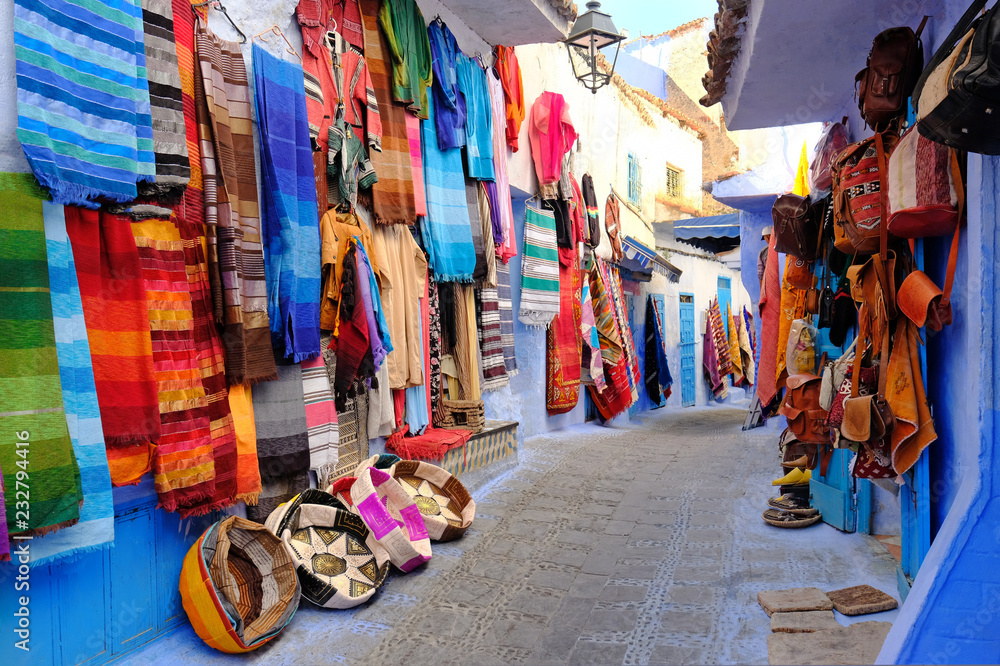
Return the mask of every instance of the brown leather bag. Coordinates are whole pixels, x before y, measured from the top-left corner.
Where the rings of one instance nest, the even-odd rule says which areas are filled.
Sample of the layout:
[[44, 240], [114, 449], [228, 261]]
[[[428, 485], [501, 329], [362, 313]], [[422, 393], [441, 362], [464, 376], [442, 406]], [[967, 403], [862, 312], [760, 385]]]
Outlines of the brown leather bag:
[[934, 331], [940, 331], [943, 327], [952, 324], [952, 310], [950, 300], [957, 261], [960, 226], [955, 228], [947, 267], [944, 292], [922, 271], [916, 270], [910, 273], [903, 282], [897, 295], [899, 311], [919, 327], [926, 326]]
[[822, 210], [817, 216], [816, 208], [812, 206], [808, 197], [788, 193], [778, 196], [772, 208], [773, 232], [775, 239], [775, 250], [789, 254], [808, 262], [814, 261], [819, 255], [820, 230], [822, 222]]
[[[879, 364], [878, 391], [875, 395], [859, 396], [862, 354], [860, 350], [855, 354], [852, 379], [851, 397], [844, 400], [844, 414], [840, 432], [845, 439], [862, 443], [878, 441], [890, 435], [895, 426], [895, 418], [888, 403], [885, 399], [889, 337], [888, 325], [883, 325]], [[865, 323], [867, 319], [865, 311], [867, 306], [862, 306], [861, 322], [858, 340], [864, 340], [867, 336], [868, 330]]]
[[800, 442], [828, 443], [830, 439], [830, 430], [827, 423], [828, 411], [820, 406], [821, 377], [810, 374], [795, 374], [786, 378], [786, 397], [778, 412], [788, 419], [789, 429]]
[[835, 247], [842, 252], [849, 253], [872, 254], [879, 251], [881, 229], [885, 222], [885, 200], [884, 196], [887, 158], [899, 140], [895, 132], [890, 131], [883, 134], [877, 133], [872, 137], [850, 145], [836, 159], [833, 166], [833, 193], [835, 240]]
[[923, 51], [920, 35], [929, 17], [925, 16], [915, 33], [909, 26], [896, 27], [885, 30], [875, 37], [867, 62], [867, 66], [856, 75], [858, 105], [865, 122], [877, 131], [906, 112], [905, 104], [913, 91], [923, 69]]

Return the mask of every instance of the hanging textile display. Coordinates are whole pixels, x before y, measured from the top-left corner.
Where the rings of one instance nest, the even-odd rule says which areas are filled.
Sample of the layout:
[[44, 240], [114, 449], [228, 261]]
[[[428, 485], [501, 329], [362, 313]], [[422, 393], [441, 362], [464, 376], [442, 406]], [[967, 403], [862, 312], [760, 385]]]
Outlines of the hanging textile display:
[[451, 400], [460, 400], [475, 401], [481, 399], [481, 386], [479, 381], [478, 358], [478, 336], [476, 324], [474, 288], [472, 285], [455, 285], [456, 293], [455, 303], [456, 337], [454, 343], [453, 355], [458, 372], [459, 396], [449, 395]]
[[388, 357], [388, 381], [392, 389], [401, 389], [422, 385], [424, 381], [422, 365], [420, 306], [419, 302], [424, 290], [424, 280], [427, 270], [426, 258], [406, 226], [392, 227], [377, 227], [373, 233], [374, 241], [374, 253], [384, 259], [380, 264], [381, 286], [381, 300], [393, 345], [393, 350]]
[[181, 99], [186, 150], [188, 155], [190, 178], [180, 202], [174, 205], [173, 209], [185, 237], [197, 235], [204, 236], [204, 232], [199, 229], [200, 233], [185, 234], [184, 224], [201, 225], [204, 221], [205, 212], [204, 208], [202, 160], [200, 147], [198, 118], [195, 109], [195, 85], [196, 79], [200, 88], [200, 74], [196, 76], [196, 61], [194, 53], [194, 25], [196, 14], [190, 9], [190, 0], [172, 0], [173, 28], [180, 82]]
[[720, 361], [718, 355], [718, 350], [715, 339], [716, 335], [715, 326], [712, 318], [708, 317], [706, 328], [703, 338], [703, 373], [716, 400], [721, 400], [729, 394], [725, 379], [725, 375], [720, 372]]
[[[42, 535], [76, 523], [80, 517], [79, 503], [84, 499], [81, 484], [81, 475], [68, 429], [61, 388], [46, 256], [46, 241], [43, 213], [44, 192], [39, 189], [30, 174], [0, 174], [0, 323], [9, 334], [0, 337], [0, 424], [6, 434], [0, 441], [0, 467], [3, 471], [8, 525], [11, 533]], [[24, 497], [24, 482], [16, 474], [28, 471], [32, 480], [30, 511], [18, 514], [17, 507]], [[56, 286], [60, 293], [69, 292], [68, 284]], [[18, 480], [22, 490], [17, 497]]]
[[416, 435], [423, 434], [431, 422], [431, 393], [430, 386], [431, 382], [430, 347], [429, 277], [425, 268], [421, 276], [424, 287], [424, 291], [420, 302], [422, 367], [425, 380], [423, 385], [407, 388], [405, 393], [406, 407], [405, 421], [411, 434]]
[[247, 517], [255, 522], [263, 522], [273, 510], [309, 486], [310, 447], [303, 389], [303, 379], [301, 365], [278, 365], [278, 380], [262, 383], [252, 387], [255, 425], [257, 436], [257, 450], [262, 487], [258, 505], [247, 507]]
[[424, 178], [420, 120], [412, 114], [405, 114], [405, 120], [410, 152], [410, 162], [413, 178], [412, 182], [414, 193], [414, 212], [416, 216], [427, 216], [428, 212]]
[[787, 255], [780, 296], [780, 313], [777, 330], [777, 345], [776, 382], [783, 387], [783, 379], [786, 374], [786, 365], [787, 357], [784, 352], [787, 346], [792, 322], [805, 317], [805, 302], [807, 289], [795, 286], [796, 280], [795, 275], [802, 275], [811, 281], [812, 277], [805, 263], [791, 255]]
[[666, 358], [664, 346], [662, 324], [652, 296], [647, 297], [645, 317], [646, 332], [645, 349], [645, 366], [646, 372], [645, 383], [648, 396], [653, 403], [662, 406], [671, 393], [672, 378], [670, 374], [668, 362]]
[[594, 305], [591, 295], [589, 272], [583, 276], [581, 294], [581, 336], [583, 341], [581, 370], [581, 379], [589, 385], [593, 385], [598, 393], [602, 392], [606, 387], [600, 341], [597, 329]]
[[624, 255], [620, 236], [621, 232], [620, 219], [620, 207], [617, 196], [613, 193], [608, 196], [606, 201], [605, 214], [605, 228], [611, 248], [611, 260], [615, 262], [621, 261]]
[[484, 259], [486, 268], [484, 277], [481, 284], [486, 287], [495, 288], [497, 283], [496, 269], [497, 259], [496, 247], [494, 234], [493, 211], [495, 207], [491, 205], [489, 192], [486, 186], [493, 184], [481, 181], [474, 184], [478, 197], [478, 215], [481, 225], [480, 229], [483, 242]]
[[505, 263], [516, 254], [517, 246], [514, 234], [508, 170], [508, 150], [504, 133], [496, 128], [506, 127], [506, 104], [502, 82], [499, 77], [499, 63], [495, 63], [494, 67], [489, 70], [486, 75], [489, 87], [489, 93], [493, 127], [492, 137], [493, 145], [493, 161], [495, 180], [490, 190], [490, 184], [486, 185], [491, 195], [491, 205], [496, 209], [493, 218], [495, 242], [499, 259]]
[[374, 242], [371, 229], [353, 213], [338, 213], [334, 210], [329, 210], [320, 221], [321, 239], [321, 259], [323, 278], [323, 288], [320, 309], [320, 329], [337, 332], [339, 327], [339, 306], [342, 289], [342, 275], [346, 265], [345, 258], [352, 237], [356, 238], [367, 250], [373, 269], [378, 272], [377, 254], [373, 254]]
[[[51, 301], [63, 407], [75, 457], [79, 468], [83, 502], [79, 509], [79, 522], [31, 543], [31, 558], [33, 566], [92, 550], [114, 540], [114, 511], [111, 480], [105, 448], [86, 328], [84, 322], [81, 298], [71, 246], [66, 230], [63, 206], [45, 202], [42, 204]], [[0, 549], [5, 546], [6, 521], [0, 521]]]
[[751, 386], [756, 385], [756, 374], [754, 358], [754, 351], [751, 344], [752, 323], [752, 319], [744, 306], [742, 317], [738, 316], [735, 318], [738, 325], [738, 337], [739, 353], [741, 361], [741, 366], [746, 385]]
[[460, 53], [457, 58], [458, 80], [458, 89], [466, 104], [466, 117], [464, 126], [467, 166], [467, 173], [470, 177], [482, 180], [495, 180], [493, 161], [493, 135], [492, 112], [485, 70], [476, 61]]
[[708, 313], [708, 318], [712, 325], [712, 338], [718, 365], [718, 374], [724, 378], [732, 372], [732, 363], [729, 350], [730, 348], [725, 328], [724, 327], [717, 297], [710, 302]]
[[144, 25], [146, 70], [149, 82], [155, 169], [155, 181], [151, 184], [143, 182], [138, 185], [139, 196], [152, 196], [164, 202], [172, 203], [179, 200], [190, 178], [190, 165], [185, 134], [179, 131], [184, 122], [181, 85], [176, 47], [174, 40], [174, 21], [171, 0], [141, 0]]
[[492, 391], [497, 390], [509, 384], [509, 378], [505, 367], [498, 294], [497, 289], [484, 287], [477, 290], [477, 315], [479, 326], [483, 378], [482, 385], [482, 391]]
[[438, 148], [443, 151], [464, 146], [466, 142], [467, 99], [459, 92], [459, 58], [463, 57], [452, 31], [437, 17], [427, 28], [433, 67], [433, 79], [432, 92], [435, 111], [433, 120], [435, 127]]
[[151, 183], [155, 180], [154, 149], [141, 8], [132, 0], [100, 0], [84, 5], [66, 0], [49, 0], [43, 5], [26, 0], [18, 0], [14, 5], [18, 115], [18, 139], [39, 183], [48, 188], [54, 202], [97, 208], [99, 198], [125, 203], [137, 198], [137, 182]]
[[538, 326], [547, 327], [560, 310], [558, 253], [557, 255], [555, 218], [553, 213], [528, 204], [526, 209], [524, 249], [521, 264], [522, 272], [519, 320], [527, 326]]
[[322, 356], [301, 362], [304, 400], [309, 444], [309, 468], [317, 473], [317, 483], [319, 487], [326, 487], [337, 463], [339, 438], [337, 415], [332, 390], [324, 361]]
[[[765, 269], [764, 282], [759, 303], [759, 310], [761, 314], [761, 341], [777, 340], [781, 317], [781, 303], [782, 295], [779, 275], [778, 254], [775, 248], [776, 237], [772, 236], [769, 242]], [[757, 391], [761, 406], [767, 406], [772, 402], [777, 394], [778, 357], [784, 355], [778, 353], [778, 345], [769, 343], [761, 345], [759, 365], [757, 369]]]
[[623, 341], [618, 328], [614, 307], [603, 268], [603, 261], [596, 257], [589, 276], [589, 281], [595, 318], [595, 326], [597, 330], [603, 362], [607, 366], [616, 366], [624, 355], [624, 348]]
[[514, 47], [497, 45], [495, 49], [497, 75], [501, 82], [505, 97], [506, 139], [513, 152], [517, 152], [519, 148], [518, 139], [521, 125], [525, 117], [525, 111], [521, 73]]
[[588, 246], [595, 249], [600, 243], [600, 230], [598, 200], [597, 199], [592, 177], [589, 173], [585, 173], [581, 180], [581, 192], [586, 209], [587, 223], [584, 236]]
[[421, 123], [425, 181], [428, 209], [428, 217], [421, 222], [423, 245], [429, 255], [429, 263], [437, 282], [471, 282], [476, 266], [476, 252], [473, 241], [469, 211], [465, 190], [461, 151], [456, 149], [441, 151], [438, 145], [434, 122], [436, 107], [431, 103], [430, 108], [430, 119]]
[[375, 370], [367, 318], [360, 284], [362, 276], [358, 273], [356, 255], [357, 242], [352, 238], [343, 260], [344, 267], [341, 280], [340, 321], [335, 346], [337, 354], [336, 377], [334, 384], [335, 395], [339, 412], [344, 407], [344, 402], [356, 379], [372, 378], [375, 374]]
[[[161, 429], [153, 464], [154, 482], [160, 506], [169, 511], [191, 512], [193, 507], [209, 504], [216, 491], [216, 469], [206, 391], [202, 385], [194, 339], [194, 320], [183, 252], [183, 242], [177, 229], [169, 220], [151, 219], [131, 225], [144, 280], [152, 349], [154, 376], [157, 383]], [[232, 492], [230, 498], [235, 494], [235, 440], [227, 451]]]
[[[381, 151], [370, 151], [369, 157], [380, 180], [371, 187], [372, 209], [377, 224], [413, 224], [416, 218], [411, 160], [405, 117], [407, 111], [401, 106], [393, 103], [393, 93], [388, 71], [389, 62], [393, 62], [393, 51], [379, 29], [379, 0], [361, 0], [360, 4], [364, 31], [364, 50], [377, 103], [382, 127]], [[426, 31], [421, 30], [426, 42]], [[427, 65], [429, 72], [430, 66], [429, 59]]]
[[581, 279], [575, 252], [571, 250], [565, 253], [572, 256], [567, 262], [559, 262], [559, 290], [560, 311], [547, 329], [546, 338], [546, 407], [549, 415], [561, 414], [572, 410], [579, 401], [582, 351], [581, 322], [582, 314], [579, 289]]
[[[432, 70], [431, 55], [426, 26], [422, 13], [414, 0], [384, 0], [378, 13], [379, 23], [383, 28], [390, 51], [386, 51], [385, 61], [393, 64], [393, 99], [406, 104], [410, 110], [422, 119], [426, 119], [428, 89], [432, 80]], [[367, 10], [363, 6], [362, 10], [367, 16]]]
[[236, 481], [236, 500], [245, 502], [249, 505], [255, 505], [258, 501], [261, 490], [261, 481], [257, 453], [257, 437], [252, 400], [251, 387], [242, 384], [229, 388], [227, 405], [230, 409], [237, 450]]
[[465, 197], [470, 223], [470, 228], [476, 260], [472, 278], [472, 282], [481, 283], [487, 279], [489, 269], [486, 254], [486, 248], [484, 234], [484, 228], [481, 216], [478, 181], [467, 176], [465, 180]]
[[907, 318], [899, 317], [897, 323], [892, 352], [886, 370], [888, 377], [885, 397], [897, 422], [890, 435], [892, 467], [897, 474], [903, 474], [916, 464], [923, 450], [938, 438], [928, 404], [921, 369], [919, 350], [920, 339], [917, 326]]
[[261, 147], [263, 207], [261, 211], [267, 286], [268, 318], [270, 323], [272, 344], [284, 358], [296, 363], [319, 356], [320, 245], [315, 185], [301, 68], [296, 64], [277, 58], [256, 43], [252, 46], [255, 104]]
[[529, 122], [529, 134], [532, 156], [540, 188], [556, 183], [560, 180], [564, 155], [571, 149], [578, 136], [569, 115], [568, 104], [561, 94], [546, 91], [538, 96], [532, 106]]
[[196, 55], [201, 83], [195, 86], [205, 189], [205, 205], [209, 244], [208, 256], [215, 319], [224, 325], [223, 341], [226, 354], [226, 377], [230, 384], [251, 383], [273, 379], [276, 374], [269, 329], [266, 282], [260, 226], [252, 129], [250, 88], [239, 43], [222, 40], [210, 32], [202, 19], [195, 22]]
[[731, 364], [731, 376], [733, 380], [733, 385], [738, 387], [742, 385], [744, 381], [744, 377], [739, 344], [739, 323], [732, 315], [730, 304], [727, 303], [727, 310], [725, 314], [726, 321], [728, 325], [728, 332], [727, 336], [728, 344], [728, 351]]
[[513, 377], [518, 371], [515, 351], [514, 332], [514, 319], [512, 305], [510, 268], [508, 264], [502, 263], [497, 266], [498, 283], [497, 288], [498, 305], [500, 321], [501, 344], [503, 351], [505, 368], [508, 376]]

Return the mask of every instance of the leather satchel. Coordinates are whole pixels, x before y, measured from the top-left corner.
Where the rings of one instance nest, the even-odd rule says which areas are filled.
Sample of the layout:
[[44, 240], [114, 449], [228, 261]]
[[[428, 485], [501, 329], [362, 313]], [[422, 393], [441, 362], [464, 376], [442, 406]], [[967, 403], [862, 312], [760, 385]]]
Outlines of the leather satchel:
[[830, 439], [830, 430], [827, 423], [828, 411], [822, 408], [820, 404], [821, 378], [812, 374], [792, 374], [786, 380], [786, 397], [778, 412], [788, 419], [789, 429], [798, 441], [813, 443], [828, 443]]
[[943, 292], [923, 271], [917, 270], [910, 273], [903, 282], [897, 295], [899, 311], [919, 327], [925, 326], [934, 331], [940, 331], [943, 327], [952, 323], [952, 310], [950, 300], [957, 261], [960, 227], [955, 227], [946, 273], [945, 286]]
[[[861, 377], [861, 362], [863, 354], [859, 351], [855, 353], [851, 397], [844, 400], [844, 414], [841, 426], [841, 435], [846, 439], [863, 443], [868, 442], [876, 442], [890, 435], [895, 427], [895, 418], [885, 396], [887, 377], [887, 361], [889, 342], [888, 325], [883, 327], [883, 334], [879, 364], [878, 391], [875, 395], [859, 395], [859, 381], [856, 379]], [[862, 324], [859, 339], [867, 337], [866, 319], [864, 311], [861, 316]], [[868, 306], [862, 306], [863, 311]]]
[[964, 190], [958, 156], [954, 149], [926, 138], [912, 127], [901, 138], [889, 157], [887, 167], [888, 232], [898, 238], [918, 238], [950, 235], [959, 223], [964, 202]]
[[909, 26], [896, 27], [885, 30], [875, 37], [867, 62], [867, 66], [856, 75], [858, 105], [862, 116], [867, 124], [877, 130], [885, 128], [891, 121], [906, 113], [905, 105], [919, 79], [923, 64], [923, 50], [920, 35], [929, 17], [925, 16], [915, 33]]
[[813, 261], [818, 257], [822, 216], [818, 216], [808, 197], [788, 193], [778, 196], [772, 208], [773, 231], [776, 251], [792, 255], [807, 262]]
[[879, 251], [880, 234], [884, 216], [884, 200], [882, 195], [885, 188], [886, 158], [895, 148], [898, 138], [895, 132], [887, 131], [848, 146], [837, 158], [834, 163], [833, 196], [836, 249], [846, 253], [872, 254]]
[[988, 0], [975, 0], [950, 32], [921, 75], [913, 94], [918, 130], [923, 136], [953, 148], [981, 154], [1000, 155], [1000, 123], [996, 121], [997, 101], [1000, 97], [1000, 7], [996, 4], [984, 14], [978, 16]]

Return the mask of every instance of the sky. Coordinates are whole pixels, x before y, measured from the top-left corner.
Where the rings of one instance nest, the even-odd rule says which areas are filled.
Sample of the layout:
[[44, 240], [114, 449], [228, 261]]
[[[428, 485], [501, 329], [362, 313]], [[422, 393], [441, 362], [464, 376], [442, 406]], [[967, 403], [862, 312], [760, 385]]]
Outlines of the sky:
[[[601, 10], [611, 15], [615, 25], [619, 30], [628, 29], [630, 39], [641, 35], [653, 35], [661, 33], [697, 18], [706, 17], [711, 18], [718, 10], [717, 0], [602, 0]], [[578, 11], [582, 13], [586, 11], [584, 2], [578, 0]]]

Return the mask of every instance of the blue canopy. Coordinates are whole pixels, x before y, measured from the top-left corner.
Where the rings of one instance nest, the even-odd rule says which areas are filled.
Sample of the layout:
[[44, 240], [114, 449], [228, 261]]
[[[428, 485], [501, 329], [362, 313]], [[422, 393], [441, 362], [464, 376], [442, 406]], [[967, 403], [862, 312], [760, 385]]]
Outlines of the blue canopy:
[[678, 220], [674, 222], [674, 237], [679, 240], [714, 238], [738, 238], [740, 234], [739, 214], [735, 213], [722, 215]]

